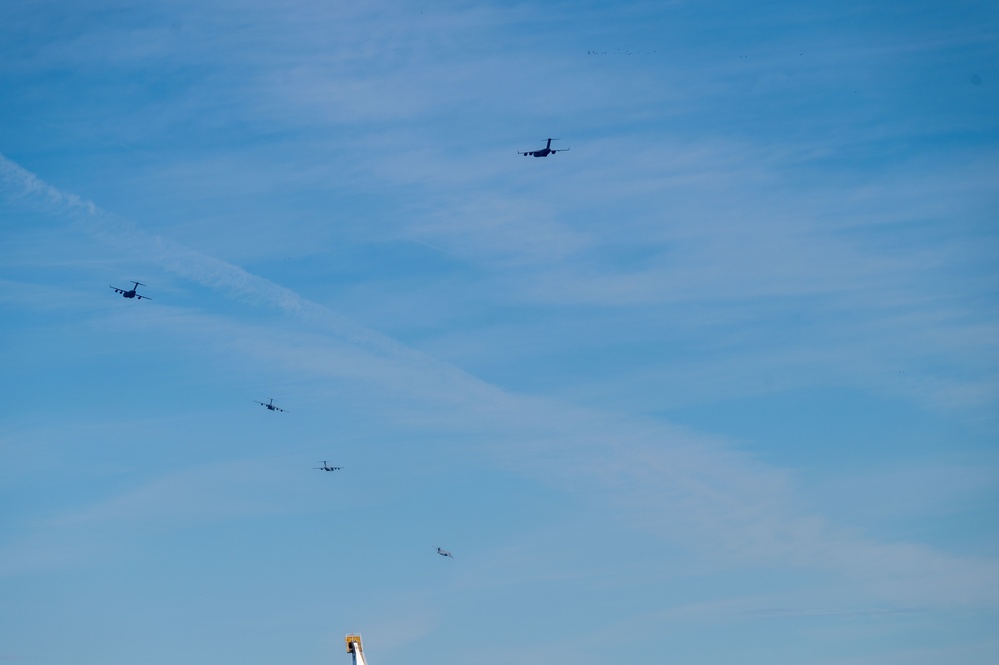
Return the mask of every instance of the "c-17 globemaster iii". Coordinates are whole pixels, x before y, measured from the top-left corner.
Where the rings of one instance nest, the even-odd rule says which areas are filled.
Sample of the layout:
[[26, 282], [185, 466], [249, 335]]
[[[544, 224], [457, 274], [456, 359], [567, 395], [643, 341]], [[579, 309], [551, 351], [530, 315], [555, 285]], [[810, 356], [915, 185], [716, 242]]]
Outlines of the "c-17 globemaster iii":
[[542, 149], [534, 151], [517, 151], [524, 156], [542, 157], [546, 157], [550, 154], [553, 154], [557, 152], [567, 151], [571, 148], [557, 149], [551, 149], [551, 142], [558, 139], [548, 138], [547, 140], [546, 147]]
[[136, 293], [138, 286], [145, 286], [145, 285], [134, 280], [132, 289], [125, 289], [108, 285], [116, 292], [120, 294], [125, 298], [132, 299], [130, 298], [143, 299], [152, 299], [147, 296], [140, 295]]

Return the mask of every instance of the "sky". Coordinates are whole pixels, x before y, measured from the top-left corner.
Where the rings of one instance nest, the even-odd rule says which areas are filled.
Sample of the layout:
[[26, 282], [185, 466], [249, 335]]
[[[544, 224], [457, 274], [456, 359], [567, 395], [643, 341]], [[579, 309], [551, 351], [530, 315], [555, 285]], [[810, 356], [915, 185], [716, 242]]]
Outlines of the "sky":
[[[798, 665], [989, 664], [999, 661], [999, 32], [999, 4], [981, 1], [867, 2], [414, 2], [27, 0], [0, 5], [0, 663], [107, 665], [349, 663], [342, 636], [361, 633], [369, 665], [673, 663]], [[542, 148], [549, 136], [568, 151], [537, 160], [517, 153]], [[126, 300], [111, 290], [136, 280], [149, 300]], [[269, 412], [253, 402], [271, 399], [286, 412]]]

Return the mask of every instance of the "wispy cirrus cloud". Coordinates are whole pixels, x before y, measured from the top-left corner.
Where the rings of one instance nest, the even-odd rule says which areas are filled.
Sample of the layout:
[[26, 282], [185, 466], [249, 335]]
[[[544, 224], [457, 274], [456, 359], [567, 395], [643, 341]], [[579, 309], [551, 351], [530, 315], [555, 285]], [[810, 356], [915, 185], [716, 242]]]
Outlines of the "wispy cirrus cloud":
[[[161, 238], [147, 236], [138, 228], [113, 219], [94, 205], [55, 190], [6, 159], [1, 168], [6, 188], [21, 189], [22, 196], [8, 196], [8, 201], [33, 202], [100, 239], [143, 255], [147, 260], [224, 295], [281, 312], [302, 324], [307, 332], [270, 331], [223, 318], [212, 324], [200, 313], [156, 317], [155, 327], [178, 335], [217, 336], [208, 346], [228, 345], [232, 353], [268, 357], [296, 373], [315, 377], [363, 379], [381, 387], [391, 385], [416, 421], [473, 437], [482, 455], [496, 464], [568, 492], [587, 491], [628, 523], [725, 565], [790, 567], [840, 576], [863, 588], [866, 601], [906, 607], [926, 604], [990, 606], [999, 601], [999, 564], [990, 559], [945, 555], [918, 543], [881, 543], [832, 524], [818, 515], [794, 508], [797, 490], [789, 474], [732, 451], [724, 443], [658, 422], [578, 407], [556, 400], [511, 393], [373, 332], [252, 273]], [[160, 519], [158, 510], [174, 515], [181, 506], [201, 506], [192, 515], [227, 514], [225, 492], [177, 503], [191, 489], [164, 476], [133, 492], [103, 502], [61, 521]], [[212, 487], [210, 471], [200, 474], [203, 487]]]
[[[869, 662], [906, 661], [897, 645], [945, 631], [952, 645], [986, 632], [971, 625], [995, 610], [996, 569], [983, 506], [994, 504], [988, 421], [996, 396], [992, 143], [990, 12], [970, 5], [960, 14], [925, 5], [890, 8], [647, 4], [516, 7], [184, 1], [136, 7], [25, 5], [8, 11], [0, 75], [11, 88], [3, 151], [22, 166], [0, 161], [0, 196], [12, 211], [2, 303], [12, 325], [4, 406], [14, 426], [2, 444], [19, 511], [6, 521], [2, 562], [66, 576], [61, 601], [102, 561], [127, 559], [180, 589], [203, 585], [203, 598], [231, 596], [204, 571], [212, 559], [200, 541], [219, 532], [218, 555], [258, 566], [243, 578], [304, 590], [268, 629], [300, 619], [373, 626], [402, 660], [445, 631], [455, 648], [442, 659], [510, 661], [522, 653], [478, 648], [508, 625], [542, 658], [712, 661], [811, 662], [822, 639], [858, 654], [879, 629], [908, 626]], [[304, 492], [298, 476], [258, 457], [279, 447], [297, 470], [323, 450], [367, 456], [351, 507]], [[459, 567], [424, 569], [401, 550], [442, 533], [453, 539]], [[340, 566], [368, 579], [366, 608], [336, 612]], [[153, 307], [98, 296], [119, 276], [155, 284]], [[344, 567], [339, 528], [345, 515], [364, 533], [363, 560]], [[246, 418], [259, 391], [294, 407], [287, 419]], [[513, 154], [558, 135], [573, 152], [542, 161]], [[932, 651], [940, 660], [990, 663], [986, 647]], [[122, 214], [124, 220], [33, 178], [29, 168]], [[610, 655], [602, 641], [608, 627], [635, 638]], [[143, 519], [169, 530], [164, 540], [143, 546]], [[173, 546], [198, 563], [171, 578]], [[288, 558], [256, 551], [291, 534]], [[743, 627], [786, 652], [739, 642]], [[94, 421], [117, 424], [146, 414], [126, 431], [79, 426]], [[593, 49], [643, 50], [642, 56], [587, 57]], [[232, 642], [264, 660], [253, 637]], [[107, 483], [106, 465], [126, 468]], [[338, 445], [359, 432], [365, 445]]]

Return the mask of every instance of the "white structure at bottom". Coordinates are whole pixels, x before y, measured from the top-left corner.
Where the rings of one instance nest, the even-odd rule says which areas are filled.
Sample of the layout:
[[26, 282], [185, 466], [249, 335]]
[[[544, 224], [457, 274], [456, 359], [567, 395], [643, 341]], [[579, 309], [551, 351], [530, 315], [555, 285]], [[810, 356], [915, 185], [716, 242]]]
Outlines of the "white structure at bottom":
[[352, 654], [353, 660], [353, 665], [366, 665], [361, 640], [361, 636], [356, 634], [349, 634], [345, 636], [346, 648], [348, 653]]

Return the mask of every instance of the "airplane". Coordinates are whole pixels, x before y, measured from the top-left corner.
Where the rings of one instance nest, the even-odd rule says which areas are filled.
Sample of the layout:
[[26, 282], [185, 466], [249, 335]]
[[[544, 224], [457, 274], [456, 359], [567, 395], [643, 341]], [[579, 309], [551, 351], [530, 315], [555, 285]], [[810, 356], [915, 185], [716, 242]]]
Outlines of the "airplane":
[[330, 471], [335, 471], [343, 469], [338, 466], [329, 467], [327, 463], [324, 459], [322, 462], [323, 466], [319, 467], [314, 467], [314, 469], [321, 470], [329, 472]]
[[524, 156], [544, 157], [557, 152], [567, 151], [571, 148], [559, 149], [551, 149], [551, 142], [558, 139], [548, 138], [547, 143], [545, 148], [535, 151], [530, 151], [518, 152]]
[[437, 553], [442, 556], [450, 558], [454, 558], [452, 554], [448, 551], [444, 550], [439, 547], [437, 547]]
[[285, 409], [279, 407], [273, 404], [273, 398], [270, 398], [269, 403], [265, 403], [255, 400], [254, 401], [259, 404], [265, 407], [269, 410], [274, 411], [285, 412]]
[[145, 286], [145, 285], [136, 281], [133, 281], [133, 288], [128, 290], [122, 289], [117, 287], [109, 286], [111, 288], [117, 293], [121, 294], [124, 298], [151, 299], [149, 297], [137, 294], [136, 291], [138, 286]]

